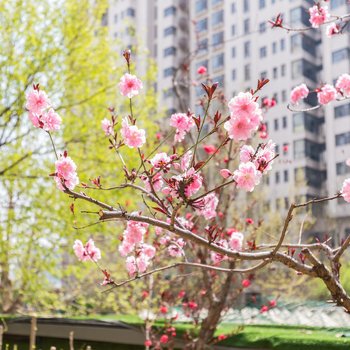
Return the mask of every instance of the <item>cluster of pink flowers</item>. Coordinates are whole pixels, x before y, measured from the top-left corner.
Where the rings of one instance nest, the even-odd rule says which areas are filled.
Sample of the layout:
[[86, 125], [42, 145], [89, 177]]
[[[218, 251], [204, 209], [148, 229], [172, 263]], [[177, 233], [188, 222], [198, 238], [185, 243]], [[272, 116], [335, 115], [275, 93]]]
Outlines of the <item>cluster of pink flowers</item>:
[[203, 180], [202, 176], [192, 167], [183, 173], [179, 175], [173, 176], [169, 179], [165, 179], [168, 186], [164, 187], [162, 191], [164, 194], [182, 198], [189, 198], [199, 191], [202, 186]]
[[272, 164], [276, 156], [275, 149], [276, 145], [270, 140], [265, 144], [261, 144], [256, 151], [252, 146], [248, 145], [242, 146], [240, 152], [240, 162], [239, 168], [235, 170], [233, 174], [227, 169], [223, 169], [219, 172], [224, 178], [228, 178], [232, 176], [236, 183], [238, 187], [251, 192], [254, 190], [255, 186], [259, 184], [261, 179], [262, 175], [271, 169]]
[[125, 144], [130, 148], [140, 148], [146, 141], [145, 134], [145, 130], [141, 129], [140, 129], [135, 125], [130, 125], [127, 117], [125, 117], [122, 122], [121, 133], [122, 136]]
[[300, 100], [307, 97], [309, 93], [309, 90], [305, 84], [301, 84], [293, 89], [291, 92], [291, 94], [290, 99], [293, 104], [297, 104]]
[[350, 75], [348, 74], [342, 74], [337, 80], [336, 84], [335, 85], [338, 90], [344, 97], [349, 98], [350, 98]]
[[34, 127], [42, 129], [49, 132], [59, 130], [62, 120], [61, 118], [55, 111], [51, 106], [51, 104], [45, 92], [40, 90], [38, 86], [35, 86], [33, 90], [28, 93], [26, 99], [27, 98], [26, 107], [29, 112], [29, 117]]
[[340, 26], [338, 24], [334, 23], [333, 23], [329, 25], [328, 25], [326, 29], [326, 35], [329, 37], [331, 37], [337, 34], [339, 34], [340, 30]]
[[172, 159], [164, 152], [160, 152], [162, 153], [157, 153], [150, 161], [154, 168], [157, 169], [161, 169], [164, 171], [168, 171], [170, 168], [170, 163]]
[[205, 219], [209, 220], [217, 216], [216, 209], [219, 202], [219, 201], [215, 193], [210, 193], [200, 200], [196, 201], [195, 205], [198, 209], [197, 210], [198, 214], [203, 216]]
[[176, 113], [171, 116], [170, 121], [170, 126], [176, 128], [176, 132], [174, 138], [175, 142], [181, 142], [185, 137], [185, 136], [195, 124], [195, 123], [192, 117], [192, 114], [188, 113]]
[[[335, 87], [330, 84], [325, 84], [320, 88], [316, 90], [319, 104], [325, 105], [337, 99], [338, 95], [346, 98], [350, 97], [350, 74], [342, 74], [337, 80]], [[309, 93], [309, 90], [305, 84], [301, 84], [292, 90], [290, 99], [293, 104], [297, 104], [301, 99], [307, 97]]]
[[[240, 232], [234, 229], [230, 230], [226, 233], [230, 236], [228, 239], [221, 239], [215, 243], [217, 245], [223, 248], [230, 249], [237, 252], [241, 251], [243, 247], [244, 235]], [[227, 260], [227, 257], [219, 253], [213, 252], [212, 250], [211, 254], [211, 258], [214, 264], [217, 265], [221, 263], [222, 261]]]
[[342, 186], [341, 193], [345, 201], [350, 203], [350, 178], [349, 178], [344, 181]]
[[72, 191], [79, 182], [79, 179], [76, 171], [77, 167], [73, 160], [68, 156], [65, 151], [64, 155], [59, 158], [55, 163], [55, 172], [54, 176], [57, 186], [61, 191], [65, 191], [66, 187], [67, 188]]
[[[155, 247], [151, 245], [144, 243], [144, 237], [147, 231], [149, 225], [145, 223], [134, 221], [128, 221], [127, 226], [123, 233], [123, 240], [119, 247], [119, 252], [123, 257], [127, 256], [126, 261], [126, 266], [127, 270], [130, 275], [134, 275], [138, 272], [142, 273], [145, 272], [155, 255], [156, 251]], [[128, 255], [132, 253], [135, 255]]]
[[93, 240], [89, 239], [85, 246], [83, 244], [80, 240], [76, 240], [73, 246], [73, 247], [75, 254], [80, 261], [91, 261], [89, 260], [96, 262], [101, 258], [101, 254], [100, 249], [96, 247]]
[[262, 112], [258, 104], [255, 99], [249, 91], [245, 93], [241, 92], [238, 95], [231, 99], [228, 105], [230, 112], [230, 118], [224, 125], [225, 129], [227, 130], [230, 138], [237, 141], [242, 140], [246, 140], [251, 137], [253, 132], [257, 130], [262, 120]]
[[317, 93], [318, 100], [321, 105], [323, 105], [327, 104], [336, 99], [337, 95], [337, 91], [333, 86], [329, 84], [325, 84], [325, 85], [321, 87]]
[[128, 73], [125, 73], [121, 78], [119, 84], [120, 93], [124, 96], [126, 96], [129, 98], [131, 98], [139, 94], [139, 92], [143, 87], [141, 80], [140, 80], [134, 75], [132, 75]]
[[102, 124], [102, 128], [105, 133], [106, 137], [107, 136], [113, 135], [113, 125], [112, 121], [106, 118], [104, 118], [101, 123]]
[[317, 4], [310, 8], [309, 7], [310, 22], [313, 28], [318, 28], [319, 26], [324, 24], [330, 17], [327, 6], [322, 7], [318, 4]]

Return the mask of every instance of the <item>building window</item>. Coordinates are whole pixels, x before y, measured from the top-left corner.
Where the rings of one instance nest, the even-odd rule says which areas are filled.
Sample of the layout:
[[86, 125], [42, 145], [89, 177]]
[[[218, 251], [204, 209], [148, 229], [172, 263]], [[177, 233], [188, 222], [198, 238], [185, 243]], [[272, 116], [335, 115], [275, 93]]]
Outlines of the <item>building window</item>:
[[277, 185], [280, 181], [280, 174], [278, 170], [275, 174], [275, 182]]
[[312, 133], [318, 133], [320, 125], [324, 122], [323, 118], [316, 117], [308, 113], [304, 112], [300, 112], [293, 115], [293, 131], [295, 132], [299, 132], [307, 130], [308, 131]]
[[350, 132], [346, 132], [346, 133], [339, 134], [335, 136], [336, 146], [340, 146], [342, 145], [349, 144], [350, 142]]
[[343, 162], [336, 163], [336, 174], [339, 175], [345, 175], [349, 173], [350, 173], [350, 167], [346, 165], [345, 161]]
[[267, 56], [267, 48], [268, 47], [265, 46], [261, 47], [259, 52], [260, 58], [263, 58]]
[[279, 128], [279, 120], [278, 119], [274, 119], [274, 129], [276, 132]]
[[290, 12], [290, 24], [293, 26], [304, 24], [305, 26], [309, 26], [310, 24], [309, 19], [309, 15], [307, 11], [306, 11], [304, 7], [299, 7], [292, 9]]
[[350, 58], [350, 49], [348, 48], [344, 48], [333, 52], [332, 55], [332, 61], [333, 63], [337, 63], [344, 60], [349, 60]]
[[345, 5], [345, 2], [342, 0], [332, 0], [330, 4], [332, 10], [333, 9], [334, 9], [343, 5]]
[[283, 51], [284, 51], [285, 47], [285, 39], [281, 39], [280, 42], [280, 50]]
[[236, 4], [234, 1], [231, 5], [231, 13], [235, 13], [236, 11]]
[[250, 57], [250, 43], [251, 42], [247, 41], [244, 44], [244, 56], [245, 58]]
[[281, 92], [282, 98], [282, 102], [286, 102], [287, 100], [287, 94], [286, 90], [282, 90], [282, 94]]
[[165, 48], [164, 51], [164, 57], [171, 56], [177, 55], [176, 54], [176, 49], [177, 51], [176, 47], [167, 47], [169, 48]]
[[208, 6], [207, 5], [207, 0], [197, 0], [195, 6], [196, 13], [202, 12], [202, 11], [206, 10]]
[[163, 93], [163, 97], [166, 98], [167, 98], [175, 96], [175, 90], [173, 86], [172, 88], [166, 89]]
[[284, 170], [283, 174], [284, 174], [283, 178], [284, 176], [284, 182], [288, 182], [289, 180], [289, 174], [288, 170]]
[[198, 50], [197, 52], [200, 56], [200, 54], [204, 54], [208, 52], [208, 39], [204, 39], [200, 41], [199, 40], [198, 46]]
[[251, 79], [250, 68], [250, 64], [246, 64], [244, 67], [244, 78], [246, 81]]
[[273, 78], [276, 79], [277, 79], [278, 76], [278, 72], [277, 67], [274, 67], [273, 70]]
[[135, 9], [131, 8], [127, 8], [126, 11], [126, 16], [133, 17], [135, 17]]
[[231, 27], [231, 35], [234, 36], [236, 35], [236, 27], [237, 26], [233, 25]]
[[207, 30], [208, 28], [208, 19], [206, 18], [203, 19], [197, 22], [196, 28], [197, 32], [202, 32]]
[[286, 73], [286, 65], [284, 64], [282, 65], [281, 66], [281, 76], [284, 77]]
[[117, 23], [118, 21], [118, 14], [115, 14], [114, 17], [114, 23]]
[[272, 45], [272, 52], [275, 54], [277, 51], [277, 42], [273, 42]]
[[298, 140], [294, 141], [294, 159], [307, 158], [309, 158], [316, 161], [319, 161], [322, 153], [325, 149], [325, 144], [321, 144], [311, 141], [307, 139], [301, 139], [303, 140]]
[[176, 28], [175, 26], [171, 26], [164, 29], [164, 37], [171, 35], [176, 35]]
[[250, 21], [249, 19], [245, 19], [244, 22], [244, 34], [248, 34], [250, 31]]
[[262, 33], [266, 31], [266, 22], [261, 22], [259, 25], [259, 32]]
[[236, 69], [233, 69], [232, 72], [232, 80], [236, 80]]
[[223, 0], [212, 0], [212, 6], [215, 6], [223, 2]]
[[350, 116], [350, 103], [346, 104], [344, 104], [336, 107], [334, 108], [334, 112], [335, 118], [339, 118], [347, 116]]
[[265, 0], [259, 0], [259, 9], [261, 9], [265, 7], [266, 5]]
[[267, 71], [264, 71], [260, 73], [260, 79], [266, 79], [267, 77]]
[[223, 88], [224, 86], [224, 75], [219, 75], [221, 76], [217, 76], [213, 78], [213, 82], [217, 82], [219, 87]]
[[214, 47], [218, 45], [223, 44], [224, 40], [224, 32], [221, 32], [213, 34], [212, 39], [212, 44]]
[[164, 78], [167, 77], [173, 76], [176, 70], [176, 68], [174, 67], [169, 67], [165, 69], [164, 68], [163, 74]]
[[318, 67], [304, 59], [300, 59], [292, 62], [292, 77], [293, 79], [297, 79], [305, 77], [311, 80], [312, 81], [316, 82], [318, 81], [317, 76], [318, 71]]
[[244, 12], [248, 12], [249, 10], [249, 0], [242, 0], [244, 1], [243, 4], [243, 8]]
[[214, 56], [212, 60], [212, 67], [214, 70], [220, 68], [224, 65], [224, 55], [222, 52], [221, 54]]
[[197, 71], [199, 67], [203, 66], [207, 68], [208, 68], [208, 60], [204, 60], [202, 61], [201, 61], [197, 63], [196, 64], [196, 69]]
[[287, 116], [283, 116], [282, 121], [282, 126], [283, 128], [287, 128]]
[[223, 10], [219, 11], [218, 11], [212, 14], [212, 26], [215, 26], [223, 23], [224, 19], [224, 14]]
[[236, 47], [232, 47], [231, 52], [232, 59], [233, 58], [237, 57], [236, 56]]
[[164, 17], [171, 16], [177, 15], [176, 14], [176, 8], [175, 6], [171, 6], [164, 9]]

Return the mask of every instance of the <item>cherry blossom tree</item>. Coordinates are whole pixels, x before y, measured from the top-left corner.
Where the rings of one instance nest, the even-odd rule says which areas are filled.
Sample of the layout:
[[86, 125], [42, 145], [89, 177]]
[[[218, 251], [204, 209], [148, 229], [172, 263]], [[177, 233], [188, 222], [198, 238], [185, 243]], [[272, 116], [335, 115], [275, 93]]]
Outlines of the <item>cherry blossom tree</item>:
[[[56, 150], [52, 135], [62, 121], [56, 113], [47, 96], [37, 84], [28, 92], [27, 101], [28, 116], [34, 127], [45, 130], [50, 136], [57, 160], [52, 175], [58, 189], [75, 202], [87, 203], [91, 209], [82, 211], [96, 217], [95, 223], [119, 221], [125, 228], [118, 250], [130, 278], [120, 281], [99, 263], [103, 254], [91, 238], [87, 243], [76, 240], [73, 248], [78, 260], [94, 263], [104, 276], [101, 284], [109, 291], [141, 279], [150, 279], [155, 275], [160, 275], [168, 271], [201, 271], [207, 284], [205, 291], [208, 295], [208, 317], [202, 319], [198, 337], [190, 340], [188, 348], [203, 349], [213, 340], [215, 329], [227, 304], [231, 284], [236, 283], [238, 293], [250, 286], [254, 272], [272, 264], [281, 264], [301, 275], [305, 275], [322, 280], [329, 291], [333, 302], [350, 312], [350, 297], [340, 282], [341, 260], [350, 243], [350, 237], [346, 238], [339, 247], [332, 248], [327, 240], [323, 242], [307, 243], [291, 241], [291, 222], [300, 209], [321, 203], [342, 198], [350, 203], [350, 179], [345, 180], [339, 192], [324, 198], [317, 198], [304, 202], [291, 204], [275, 241], [271, 242], [263, 237], [258, 241], [249, 241], [245, 232], [240, 232], [232, 227], [232, 211], [239, 196], [248, 197], [261, 183], [272, 167], [277, 157], [273, 140], [266, 140], [267, 134], [264, 128], [264, 113], [275, 104], [273, 100], [261, 100], [259, 95], [269, 80], [258, 80], [256, 87], [230, 98], [224, 111], [212, 110], [215, 101], [219, 99], [218, 83], [202, 84], [205, 97], [203, 101], [203, 115], [196, 115], [189, 110], [176, 113], [168, 118], [169, 130], [149, 154], [143, 151], [149, 137], [142, 126], [143, 120], [134, 113], [133, 105], [143, 87], [142, 83], [131, 71], [131, 52], [126, 50], [123, 54], [128, 71], [121, 77], [119, 85], [120, 92], [129, 102], [129, 112], [122, 118], [118, 117], [112, 109], [110, 117], [101, 120], [101, 135], [108, 138], [107, 146], [116, 153], [120, 161], [120, 170], [124, 172], [125, 182], [105, 187], [103, 174], [95, 174], [91, 184], [78, 180], [78, 167], [65, 150]], [[319, 105], [311, 108], [318, 108], [333, 101], [350, 98], [350, 75], [344, 72], [338, 79], [335, 85], [325, 84], [312, 92], [304, 83], [291, 91], [289, 110], [298, 110], [298, 104], [311, 93], [317, 93]], [[332, 16], [326, 7], [317, 2], [309, 11], [311, 28], [329, 25], [327, 32], [337, 35], [341, 33], [350, 16]], [[97, 191], [122, 191], [129, 188], [139, 195], [140, 200], [134, 211], [125, 209], [125, 204], [118, 202], [118, 196], [111, 196], [110, 201], [101, 201], [93, 193]], [[147, 349], [159, 349], [165, 344], [169, 345], [174, 335], [171, 316], [165, 332], [155, 339], [147, 328], [145, 345]], [[123, 155], [128, 148], [139, 157], [136, 166], [127, 166]], [[185, 307], [198, 318], [199, 303], [194, 300], [187, 300]], [[288, 31], [297, 30], [285, 26], [279, 14], [271, 25]], [[163, 300], [158, 313], [166, 315], [170, 298]], [[220, 288], [214, 293], [210, 290], [214, 285], [213, 278], [219, 275]], [[277, 305], [274, 300], [262, 308], [262, 313]], [[247, 216], [241, 204], [238, 213], [243, 218]], [[206, 74], [202, 67], [197, 74]]]

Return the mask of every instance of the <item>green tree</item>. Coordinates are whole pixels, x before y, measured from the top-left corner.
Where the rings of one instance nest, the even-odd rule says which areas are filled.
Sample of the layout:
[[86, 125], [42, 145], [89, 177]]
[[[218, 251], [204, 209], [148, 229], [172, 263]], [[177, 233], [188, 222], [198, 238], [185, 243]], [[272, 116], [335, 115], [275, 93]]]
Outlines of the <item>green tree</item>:
[[[49, 139], [44, 132], [36, 133], [25, 112], [25, 95], [32, 84], [37, 83], [47, 92], [55, 108], [69, 127], [60, 131], [58, 138], [58, 151], [68, 150], [80, 164], [79, 175], [82, 182], [101, 174], [111, 175], [120, 180], [123, 175], [122, 166], [116, 157], [113, 163], [114, 153], [108, 151], [108, 140], [102, 145], [101, 119], [108, 116], [107, 107], [125, 102], [118, 102], [117, 80], [123, 72], [118, 66], [119, 59], [112, 49], [114, 43], [110, 42], [107, 30], [101, 20], [107, 8], [107, 1], [73, 0], [48, 1], [32, 0], [0, 1], [0, 31], [1, 41], [0, 64], [0, 206], [0, 312], [13, 312], [25, 304], [29, 310], [58, 310], [65, 303], [81, 298], [89, 292], [85, 287], [77, 288], [74, 277], [78, 273], [83, 280], [91, 280], [91, 271], [85, 270], [83, 265], [76, 266], [70, 252], [74, 239], [99, 233], [100, 241], [108, 234], [116, 241], [119, 231], [115, 225], [115, 232], [105, 231], [103, 227], [93, 227], [81, 232], [75, 232], [72, 226], [78, 213], [73, 216], [69, 209], [71, 202], [54, 188], [54, 183], [48, 174], [52, 173], [54, 157]], [[140, 105], [136, 107], [136, 113], [156, 116], [156, 100], [151, 83], [155, 77], [154, 65], [150, 64], [143, 83], [151, 85], [140, 99]], [[123, 198], [133, 199], [129, 194], [116, 195], [116, 201], [124, 205]], [[153, 128], [153, 122], [145, 118], [145, 129]], [[136, 158], [126, 157], [127, 161], [136, 163]], [[117, 250], [109, 242], [110, 252]], [[84, 220], [79, 220], [79, 224], [84, 224]], [[87, 304], [82, 301], [78, 306]], [[49, 215], [54, 210], [55, 216]]]

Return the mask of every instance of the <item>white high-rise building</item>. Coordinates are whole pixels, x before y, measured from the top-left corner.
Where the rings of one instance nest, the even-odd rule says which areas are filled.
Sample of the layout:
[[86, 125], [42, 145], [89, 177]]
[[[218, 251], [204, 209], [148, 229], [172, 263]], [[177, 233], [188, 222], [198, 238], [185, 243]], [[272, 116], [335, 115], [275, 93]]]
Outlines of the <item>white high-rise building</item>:
[[[137, 28], [136, 39], [139, 34], [158, 66], [157, 88], [159, 95], [159, 106], [170, 115], [172, 111], [185, 109], [179, 105], [173, 89], [173, 74], [182, 63], [188, 63], [189, 54], [197, 51], [195, 58], [191, 57], [191, 75], [194, 81], [198, 78], [196, 71], [199, 65], [207, 66], [209, 75], [224, 89], [226, 97], [230, 98], [240, 91], [255, 87], [259, 78], [266, 77], [272, 81], [262, 89], [261, 97], [275, 98], [278, 104], [266, 114], [269, 137], [276, 142], [280, 156], [269, 175], [268, 184], [268, 196], [271, 208], [282, 215], [292, 200], [299, 201], [302, 197], [307, 199], [334, 194], [341, 188], [342, 181], [350, 174], [350, 167], [345, 165], [345, 160], [350, 157], [350, 100], [332, 103], [328, 106], [306, 112], [292, 112], [287, 109], [290, 92], [296, 85], [304, 82], [313, 90], [327, 82], [332, 83], [342, 73], [350, 73], [350, 43], [349, 24], [342, 35], [330, 38], [325, 35], [324, 29], [287, 32], [279, 28], [272, 29], [268, 21], [281, 12], [285, 24], [293, 28], [310, 27], [307, 9], [314, 4], [313, 0], [125, 0], [112, 0], [108, 16], [111, 35], [131, 40], [128, 44], [132, 45], [134, 39], [128, 35], [128, 29], [118, 21], [125, 18]], [[314, 214], [326, 219], [314, 228], [314, 234], [319, 234], [321, 239], [326, 232], [341, 238], [350, 233], [350, 208], [340, 199], [321, 206], [315, 206]], [[195, 110], [195, 102], [204, 91], [200, 88], [180, 87], [183, 95], [189, 98], [188, 106]], [[350, 12], [350, 6], [346, 0], [331, 0], [331, 14], [341, 15]], [[317, 104], [316, 94], [312, 93], [303, 107], [311, 107]]]

